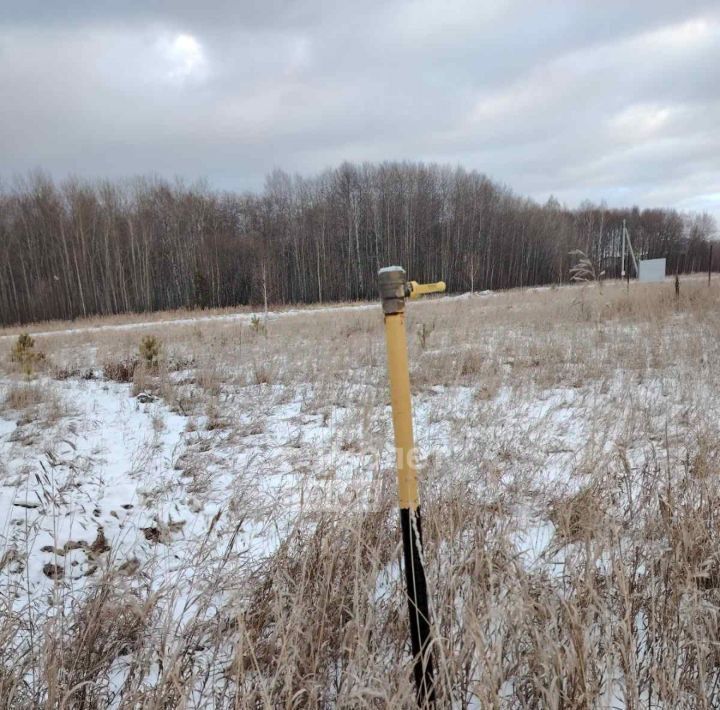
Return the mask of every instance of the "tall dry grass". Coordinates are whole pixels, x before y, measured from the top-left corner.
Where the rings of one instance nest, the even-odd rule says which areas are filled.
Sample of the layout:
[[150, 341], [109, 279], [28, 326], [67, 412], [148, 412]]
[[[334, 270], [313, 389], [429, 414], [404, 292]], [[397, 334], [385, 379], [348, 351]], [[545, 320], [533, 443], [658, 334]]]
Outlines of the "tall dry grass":
[[[671, 285], [578, 287], [434, 301], [410, 305], [408, 323], [422, 490], [426, 561], [431, 596], [439, 705], [463, 708], [710, 708], [719, 706], [720, 539], [718, 521], [720, 290], [688, 279], [677, 302]], [[240, 541], [246, 525], [268, 524], [288, 511], [288, 500], [258, 497], [254, 478], [271, 473], [259, 466], [238, 477], [237, 490], [192, 549], [183, 547], [173, 578], [156, 579], [152, 564], [130, 572], [122, 560], [109, 560], [93, 584], [79, 590], [58, 583], [52, 606], [0, 591], [0, 696], [5, 707], [239, 708], [412, 707], [414, 700], [392, 469], [382, 463], [376, 472], [384, 492], [376, 506], [319, 510], [296, 505], [270, 556], [251, 557]], [[300, 315], [269, 322], [267, 334], [237, 323], [204, 322], [159, 328], [164, 357], [155, 371], [132, 373], [135, 390], [153, 393], [196, 424], [195, 443], [177, 463], [199, 497], [213, 485], [206, 477], [207, 456], [241, 450], [245, 442], [264, 435], [274, 409], [299, 400], [298, 433], [306, 416], [326, 423], [337, 451], [380, 450], [391, 437], [380, 310]], [[139, 333], [119, 332], [37, 337], [54, 367], [101, 374], [136, 355]], [[282, 445], [298, 471], [317, 475], [314, 445], [291, 433]], [[9, 392], [6, 398], [21, 408], [39, 405]]]

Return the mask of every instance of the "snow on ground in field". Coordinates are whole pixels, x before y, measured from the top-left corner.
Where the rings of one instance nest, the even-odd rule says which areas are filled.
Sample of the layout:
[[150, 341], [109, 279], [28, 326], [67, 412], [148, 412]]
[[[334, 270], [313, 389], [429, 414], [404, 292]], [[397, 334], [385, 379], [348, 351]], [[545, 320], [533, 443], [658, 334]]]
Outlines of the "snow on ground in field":
[[368, 468], [392, 461], [390, 447], [373, 457], [371, 452], [335, 449], [335, 433], [349, 412], [341, 407], [329, 418], [302, 410], [311, 393], [299, 387], [287, 402], [283, 388], [266, 385], [246, 388], [243, 398], [248, 412], [264, 412], [261, 421], [252, 422], [250, 415], [238, 414], [246, 428], [240, 435], [208, 427], [205, 418], [190, 418], [171, 411], [160, 399], [144, 403], [132, 396], [131, 386], [111, 382], [66, 379], [19, 386], [52, 388], [67, 411], [49, 424], [8, 410], [0, 412], [0, 556], [10, 554], [2, 574], [36, 599], [60, 579], [76, 588], [106, 564], [126, 570], [129, 576], [151, 565], [155, 579], [167, 578], [180, 562], [193, 560], [211, 528], [217, 527], [217, 547], [223, 547], [231, 531], [236, 548], [251, 561], [267, 557], [286, 536], [298, 511], [353, 503], [358, 492], [366, 491]]
[[[23, 419], [11, 433], [0, 437], [0, 452], [5, 468], [2, 484], [3, 513], [0, 517], [0, 539], [3, 549], [15, 550], [27, 559], [26, 582], [34, 594], [52, 585], [51, 576], [77, 580], [93, 573], [102, 562], [108, 544], [115, 559], [132, 565], [137, 557], [148, 557], [152, 545], [141, 529], [157, 527], [158, 520], [168, 523], [189, 518], [187, 509], [173, 497], [172, 463], [181, 444], [185, 419], [167, 411], [159, 404], [143, 405], [128, 397], [128, 386], [90, 381], [68, 381], [53, 384], [71, 412], [55, 425], [42, 429]], [[3, 425], [7, 426], [9, 413], [3, 413]], [[162, 413], [162, 427], [156, 416]]]
[[[179, 580], [191, 574], [201, 556], [221, 555], [229, 541], [250, 566], [264, 560], [286, 537], [299, 513], [373, 504], [376, 495], [395, 496], [389, 405], [383, 400], [371, 415], [385, 427], [369, 445], [358, 433], [353, 410], [336, 404], [325, 414], [314, 409], [314, 386], [254, 385], [235, 388], [238, 399], [219, 403], [224, 415], [235, 417], [231, 427], [213, 426], [206, 416], [187, 416], [173, 412], [161, 398], [144, 403], [133, 397], [130, 384], [72, 379], [31, 384], [0, 383], [0, 402], [6, 388], [21, 386], [50, 388], [62, 402], [54, 418], [28, 416], [7, 409], [0, 414], [0, 579], [17, 593], [19, 606], [29, 597], [40, 599], [58, 583], [78, 589], [108, 566], [180, 588]], [[580, 468], [582, 451], [596, 437], [598, 452], [616, 447], [622, 424], [623, 381], [619, 376], [616, 382], [550, 389], [530, 387], [523, 391], [502, 387], [492, 398], [478, 398], [477, 387], [438, 385], [418, 392], [413, 403], [421, 476], [426, 463], [459, 478], [469, 476], [476, 488], [517, 490], [511, 511], [515, 545], [526, 567], [563, 565], [553, 551], [554, 525], [547, 517], [547, 499], [575, 493], [583, 484]], [[609, 397], [618, 403], [618, 417], [608, 430], [595, 432], [597, 410], [608, 407]], [[662, 382], [649, 381], [637, 387], [634, 396], [656, 401], [667, 396]], [[646, 453], [627, 444], [630, 465], [641, 465]], [[479, 469], [475, 461], [480, 454], [497, 468], [490, 473]], [[482, 426], [467, 425], [480, 415]], [[178, 605], [188, 603], [178, 592]]]
[[[393, 455], [390, 440], [369, 451], [337, 434], [352, 412], [337, 406], [329, 419], [306, 408], [312, 388], [299, 388], [288, 395], [281, 386], [252, 386], [243, 395], [249, 413], [242, 436], [230, 436], [221, 428], [207, 431], [203, 420], [174, 413], [160, 399], [143, 404], [132, 396], [130, 385], [94, 380], [70, 380], [26, 386], [52, 387], [67, 411], [46, 425], [7, 410], [0, 413], [0, 551], [12, 551], [14, 561], [3, 571], [34, 596], [51, 589], [57, 576], [77, 587], [109, 562], [128, 571], [151, 564], [156, 572], [173, 568], [174, 560], [191, 559], [218, 514], [226, 516], [217, 527], [226, 531], [234, 527], [235, 516], [244, 519], [237, 544], [250, 560], [270, 554], [292, 526], [293, 515], [302, 509], [372, 504], [384, 471], [392, 471]], [[572, 462], [572, 448], [583, 427], [568, 414], [574, 391], [554, 391], [538, 402], [510, 405], [507, 393], [501, 391], [493, 404], [505, 413], [496, 422], [497, 427], [515, 427], [520, 420], [532, 428], [551, 417], [558, 424], [554, 436], [563, 451], [547, 474], [549, 480], [568, 477]], [[426, 452], [449, 457], [452, 434], [447, 421], [434, 415], [434, 403], [451, 398], [458, 417], [466, 416], [477, 404], [469, 387], [438, 388], [417, 398], [415, 417], [418, 438]], [[531, 558], [540, 554], [542, 545], [536, 541]], [[249, 421], [262, 410], [263, 422]], [[384, 404], [382, 415], [389, 420], [389, 408]]]

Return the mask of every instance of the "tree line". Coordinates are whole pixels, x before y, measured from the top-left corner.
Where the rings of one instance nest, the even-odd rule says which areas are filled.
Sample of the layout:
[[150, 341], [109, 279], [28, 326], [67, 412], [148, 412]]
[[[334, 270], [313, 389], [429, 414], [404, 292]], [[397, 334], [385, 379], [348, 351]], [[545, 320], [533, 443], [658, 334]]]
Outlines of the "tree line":
[[[376, 269], [389, 264], [403, 264], [411, 278], [421, 281], [445, 280], [450, 291], [500, 289], [569, 281], [575, 250], [582, 250], [601, 273], [618, 277], [622, 223], [625, 219], [637, 254], [645, 258], [666, 257], [670, 273], [707, 270], [715, 224], [708, 215], [685, 215], [669, 209], [611, 209], [587, 203], [571, 211], [552, 199], [543, 205], [518, 195], [477, 172], [441, 166], [408, 163], [346, 164], [308, 179], [276, 171], [268, 176], [264, 189], [256, 194], [236, 194], [148, 178], [117, 182], [55, 181], [39, 173], [0, 188], [0, 324], [185, 307], [220, 307], [269, 301], [272, 305], [376, 298]], [[720, 258], [720, 249], [715, 249], [715, 266]]]

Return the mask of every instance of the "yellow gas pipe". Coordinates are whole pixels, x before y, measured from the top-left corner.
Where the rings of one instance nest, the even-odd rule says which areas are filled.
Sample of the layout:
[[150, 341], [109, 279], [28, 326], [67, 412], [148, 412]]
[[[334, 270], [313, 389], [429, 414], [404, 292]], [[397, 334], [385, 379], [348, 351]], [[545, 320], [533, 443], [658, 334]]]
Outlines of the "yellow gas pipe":
[[415, 459], [407, 344], [404, 316], [406, 298], [414, 299], [426, 294], [444, 292], [446, 283], [420, 284], [414, 281], [407, 282], [404, 269], [396, 266], [379, 270], [379, 285], [384, 317], [398, 483], [398, 489], [410, 623], [411, 639], [414, 661], [414, 673], [418, 694], [418, 703], [421, 708], [435, 702], [433, 661], [430, 646], [430, 629], [426, 579], [422, 559], [422, 531]]

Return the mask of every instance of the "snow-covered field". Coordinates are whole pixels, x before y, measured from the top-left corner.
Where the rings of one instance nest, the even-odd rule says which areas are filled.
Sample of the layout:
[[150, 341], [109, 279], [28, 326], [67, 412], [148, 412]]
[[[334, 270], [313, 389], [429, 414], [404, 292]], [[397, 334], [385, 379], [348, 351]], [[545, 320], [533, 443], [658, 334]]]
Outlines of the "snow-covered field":
[[[0, 692], [8, 707], [404, 707], [413, 701], [399, 550], [392, 442], [381, 313], [378, 305], [286, 311], [265, 321], [238, 314], [122, 324], [104, 323], [35, 332], [37, 358], [28, 377], [9, 356], [17, 336], [0, 334]], [[428, 571], [437, 643], [438, 691], [446, 707], [710, 707], [720, 702], [718, 640], [720, 576], [717, 475], [720, 446], [720, 290], [688, 278], [677, 303], [671, 284], [542, 289], [429, 300], [409, 305], [408, 326]], [[144, 366], [137, 347], [147, 334], [163, 342], [159, 366]]]

